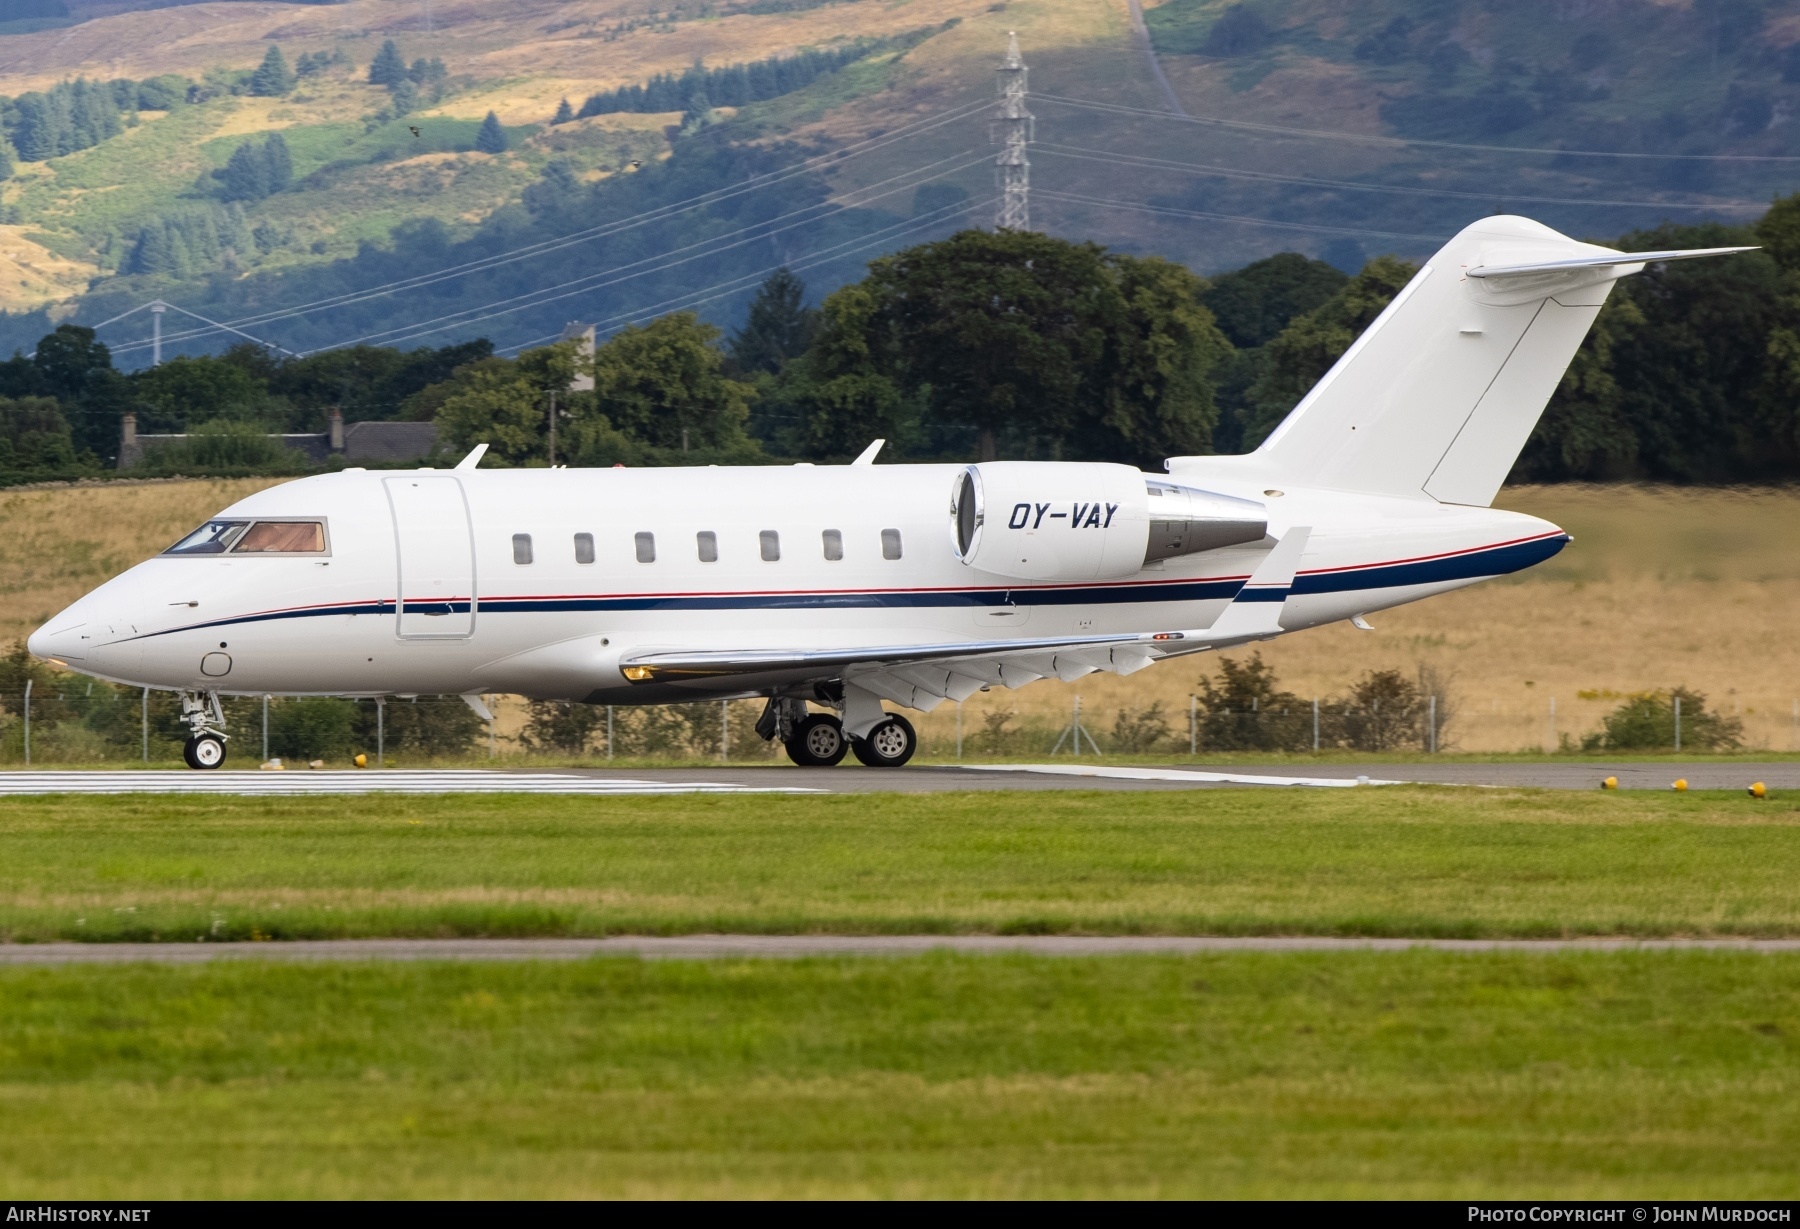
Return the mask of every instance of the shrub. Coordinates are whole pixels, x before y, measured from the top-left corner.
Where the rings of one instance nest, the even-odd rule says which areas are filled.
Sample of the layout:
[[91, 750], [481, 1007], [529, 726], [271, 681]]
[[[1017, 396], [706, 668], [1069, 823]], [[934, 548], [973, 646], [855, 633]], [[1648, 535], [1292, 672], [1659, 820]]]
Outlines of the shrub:
[[1120, 753], [1137, 754], [1151, 751], [1170, 736], [1170, 728], [1160, 702], [1155, 702], [1142, 709], [1123, 708], [1116, 714], [1112, 734], [1113, 750]]
[[527, 750], [541, 754], [583, 754], [591, 750], [595, 736], [604, 732], [605, 709], [598, 706], [551, 700], [533, 700], [528, 703], [528, 718], [522, 734], [522, 741]]
[[1274, 670], [1262, 660], [1259, 652], [1240, 662], [1225, 657], [1219, 660], [1220, 678], [1217, 683], [1205, 675], [1199, 680], [1199, 745], [1212, 750], [1309, 750], [1311, 743], [1310, 705], [1292, 693], [1278, 690]]
[[1681, 686], [1666, 692], [1647, 692], [1630, 697], [1603, 720], [1603, 731], [1583, 739], [1583, 750], [1654, 750], [1675, 748], [1675, 701], [1681, 701], [1681, 745], [1684, 750], [1733, 751], [1742, 745], [1742, 722], [1707, 710], [1705, 695]]
[[299, 761], [348, 758], [357, 743], [356, 729], [357, 707], [354, 701], [321, 697], [305, 697], [272, 704], [270, 715], [270, 750], [272, 755]]
[[[391, 700], [384, 705], [384, 750], [401, 750], [432, 758], [453, 758], [469, 754], [473, 743], [485, 731], [485, 724], [459, 696], [420, 696], [410, 700]], [[373, 745], [375, 734], [375, 715], [371, 704], [359, 710], [359, 737], [363, 745]]]
[[1426, 706], [1418, 686], [1396, 670], [1368, 671], [1353, 687], [1349, 696], [1336, 705], [1338, 730], [1336, 740], [1359, 751], [1388, 751], [1407, 745], [1420, 745], [1425, 735]]

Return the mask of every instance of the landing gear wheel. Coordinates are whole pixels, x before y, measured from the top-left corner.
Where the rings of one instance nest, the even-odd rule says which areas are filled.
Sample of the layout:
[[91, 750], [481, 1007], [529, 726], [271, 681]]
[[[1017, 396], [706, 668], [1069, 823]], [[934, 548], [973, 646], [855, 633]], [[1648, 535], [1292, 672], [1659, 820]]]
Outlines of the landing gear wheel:
[[851, 740], [851, 748], [857, 759], [865, 766], [895, 768], [905, 765], [916, 752], [918, 743], [914, 727], [901, 715], [889, 715], [869, 731], [867, 737]]
[[184, 759], [189, 768], [197, 770], [209, 770], [218, 768], [226, 757], [226, 747], [223, 739], [214, 734], [201, 734], [189, 738], [184, 745]]
[[797, 765], [811, 767], [835, 766], [842, 761], [849, 748], [849, 741], [845, 735], [840, 721], [834, 715], [814, 714], [808, 716], [796, 725], [785, 746], [790, 759]]

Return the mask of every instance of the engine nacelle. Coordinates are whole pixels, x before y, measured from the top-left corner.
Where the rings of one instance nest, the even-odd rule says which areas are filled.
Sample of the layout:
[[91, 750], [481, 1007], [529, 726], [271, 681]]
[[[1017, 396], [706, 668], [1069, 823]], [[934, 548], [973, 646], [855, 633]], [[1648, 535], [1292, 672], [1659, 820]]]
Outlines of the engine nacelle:
[[1133, 466], [1102, 463], [988, 462], [970, 466], [957, 479], [952, 498], [952, 526], [957, 555], [965, 564], [998, 575], [1035, 581], [1079, 581], [1130, 577], [1151, 561], [1262, 539], [1267, 519], [1260, 504], [1149, 479]]

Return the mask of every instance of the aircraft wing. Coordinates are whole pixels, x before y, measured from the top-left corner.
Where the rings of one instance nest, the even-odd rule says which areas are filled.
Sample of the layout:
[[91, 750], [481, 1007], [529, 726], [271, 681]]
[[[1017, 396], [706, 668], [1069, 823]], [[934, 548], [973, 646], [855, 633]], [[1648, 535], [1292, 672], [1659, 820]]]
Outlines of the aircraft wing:
[[1279, 618], [1311, 529], [1297, 527], [1284, 536], [1210, 627], [1147, 632], [1019, 639], [954, 641], [845, 648], [653, 651], [628, 656], [619, 663], [626, 678], [635, 684], [749, 680], [750, 675], [783, 680], [840, 678], [902, 705], [929, 710], [946, 699], [961, 700], [989, 686], [1016, 687], [1048, 676], [1070, 681], [1098, 671], [1128, 675], [1160, 659], [1265, 639], [1281, 633]]

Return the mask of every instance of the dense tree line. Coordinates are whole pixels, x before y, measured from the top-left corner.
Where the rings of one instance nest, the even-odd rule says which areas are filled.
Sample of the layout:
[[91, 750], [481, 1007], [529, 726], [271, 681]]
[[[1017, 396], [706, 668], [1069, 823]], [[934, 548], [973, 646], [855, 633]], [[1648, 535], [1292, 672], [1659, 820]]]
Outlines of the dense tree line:
[[860, 39], [842, 47], [826, 50], [807, 48], [795, 54], [711, 69], [697, 64], [680, 75], [661, 73], [642, 85], [630, 85], [588, 96], [576, 114], [576, 118], [620, 112], [683, 112], [696, 115], [716, 106], [740, 106], [777, 97], [803, 88], [824, 75], [886, 47], [886, 40]]
[[285, 450], [266, 447], [266, 433], [322, 431], [329, 409], [339, 409], [347, 422], [404, 417], [418, 394], [492, 354], [486, 340], [410, 350], [368, 346], [349, 347], [300, 358], [279, 356], [247, 342], [216, 356], [177, 356], [159, 366], [131, 372], [118, 371], [107, 347], [87, 328], [65, 324], [41, 339], [32, 354], [0, 361], [0, 484], [97, 474], [116, 464], [122, 415], [135, 413], [142, 433], [197, 432], [208, 444], [185, 458], [204, 470], [291, 469], [295, 458]]

